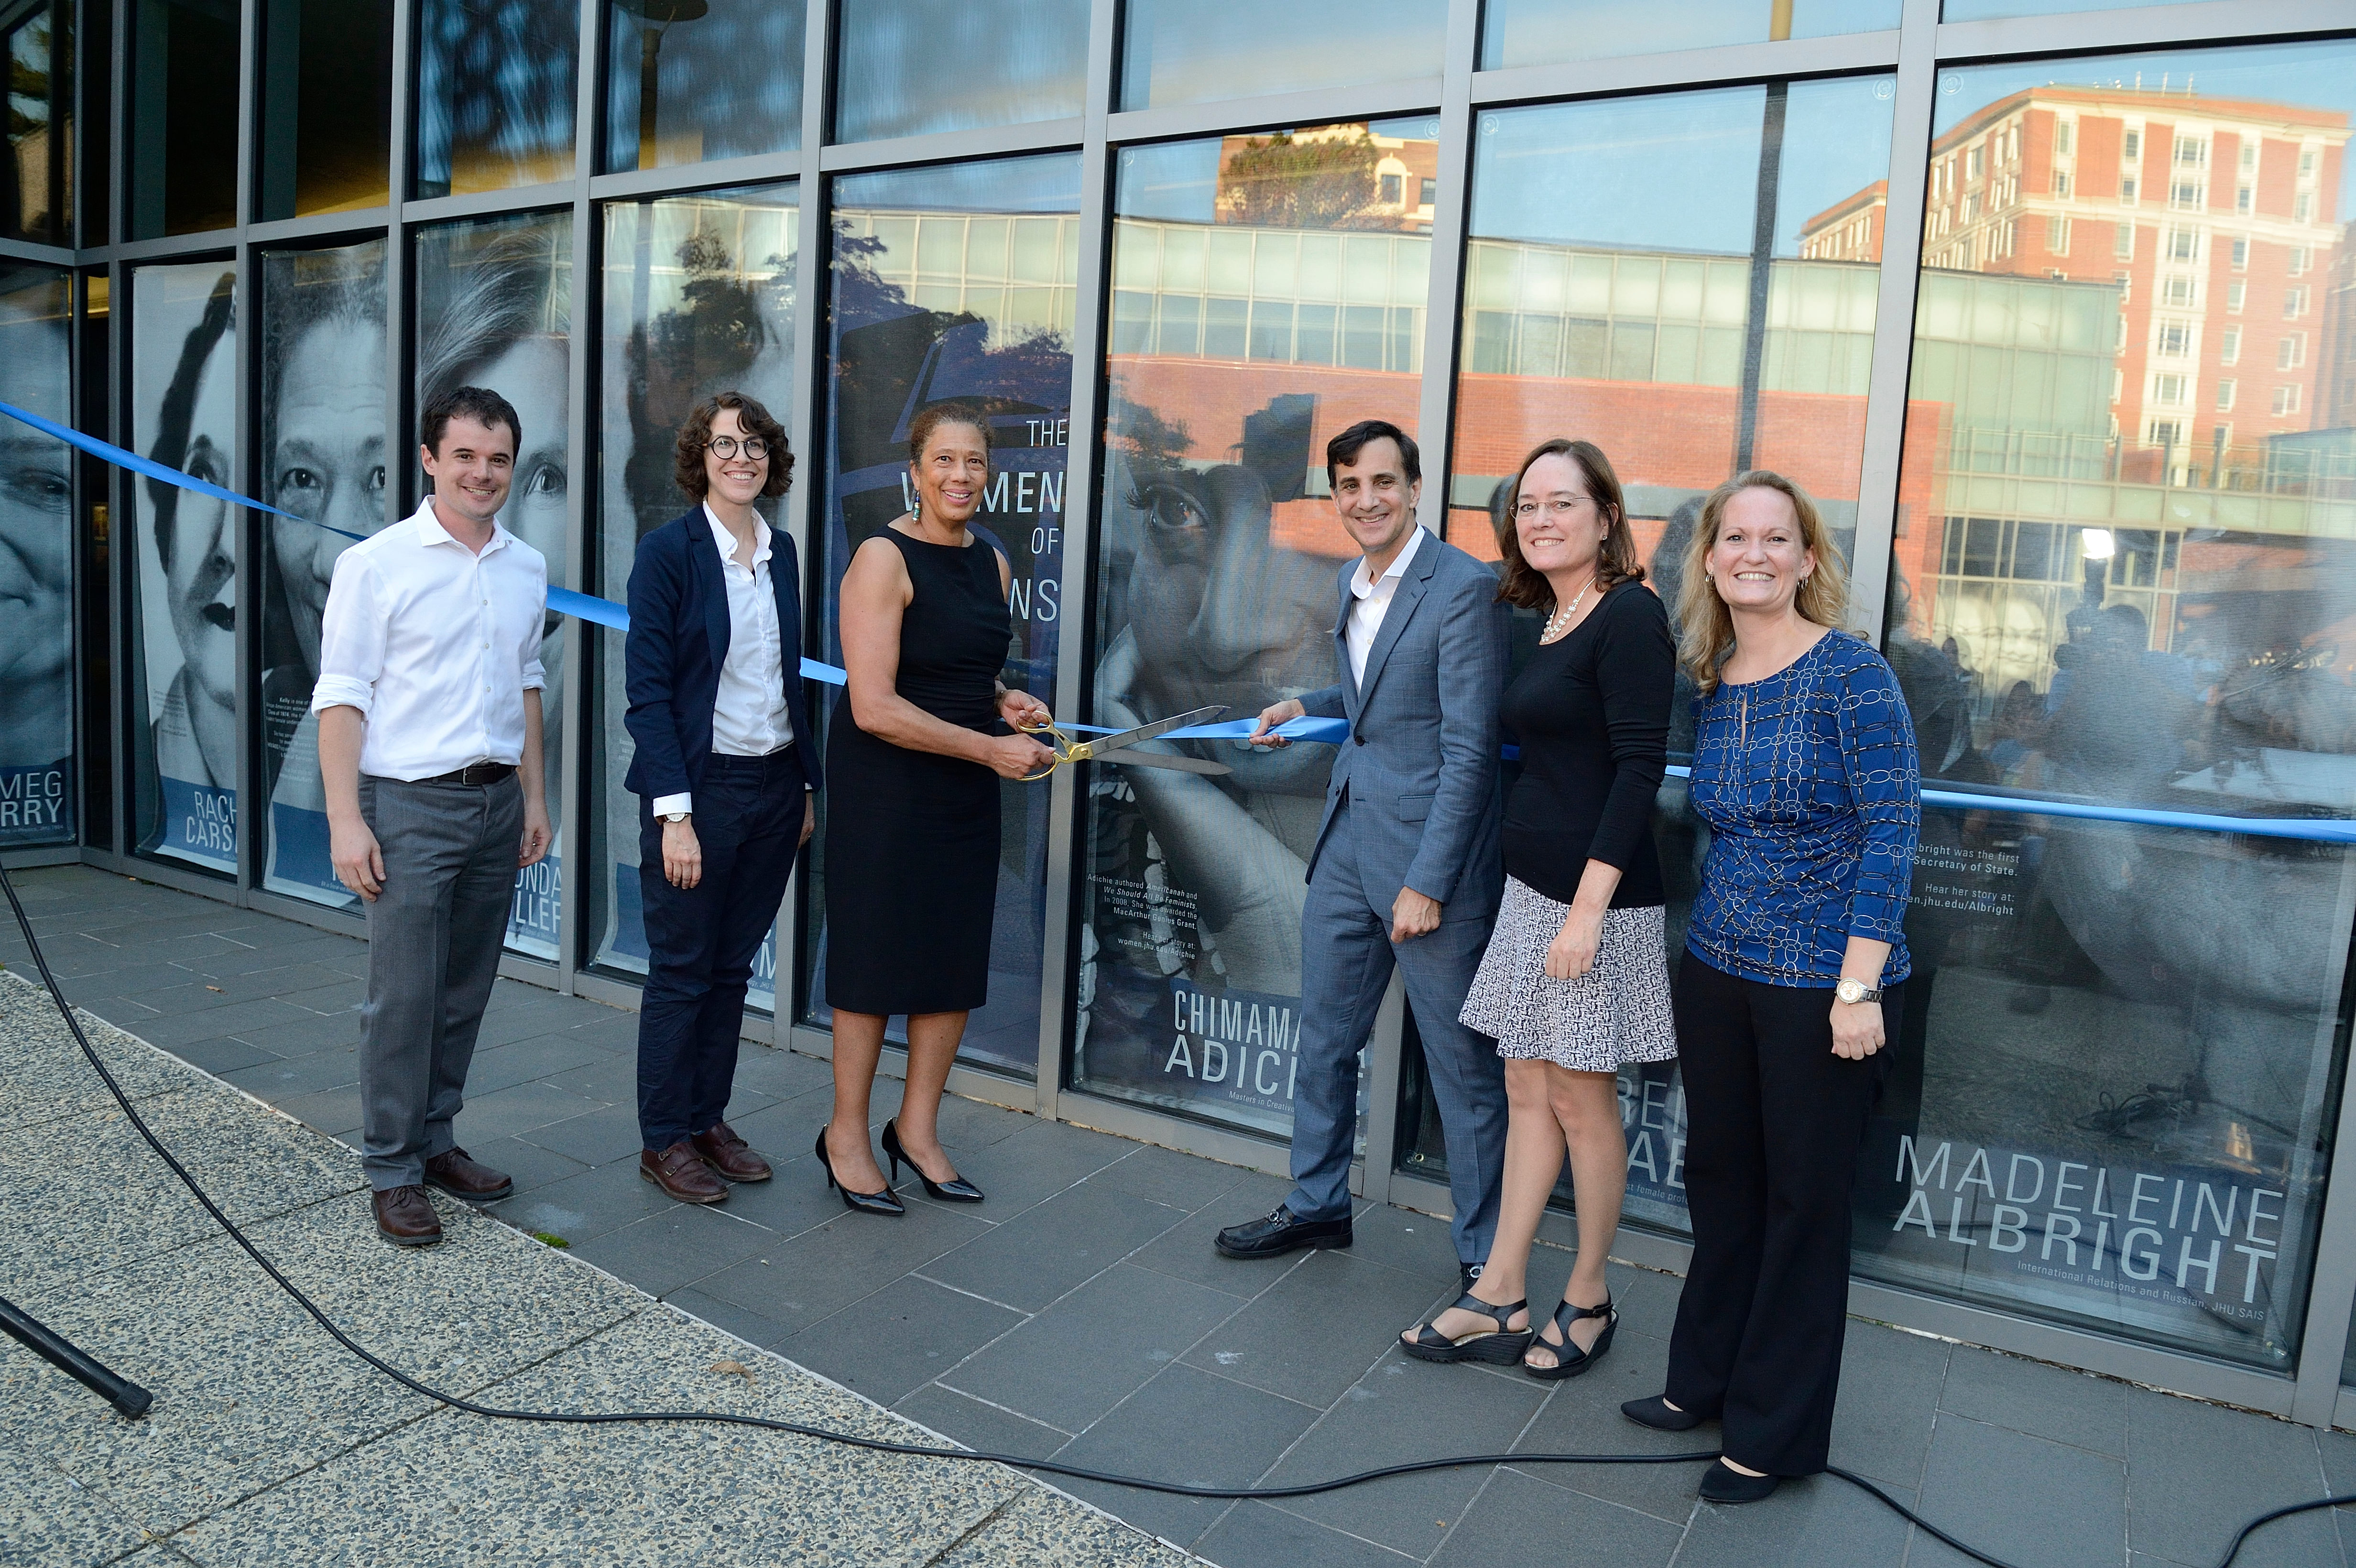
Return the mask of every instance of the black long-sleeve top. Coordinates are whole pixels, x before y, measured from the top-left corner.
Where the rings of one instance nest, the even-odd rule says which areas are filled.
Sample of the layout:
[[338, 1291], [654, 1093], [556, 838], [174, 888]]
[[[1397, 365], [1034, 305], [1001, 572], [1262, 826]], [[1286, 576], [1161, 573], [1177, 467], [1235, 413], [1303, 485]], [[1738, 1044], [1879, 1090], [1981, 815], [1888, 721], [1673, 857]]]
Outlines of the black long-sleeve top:
[[1556, 643], [1541, 645], [1505, 693], [1499, 717], [1519, 744], [1522, 772], [1507, 801], [1503, 837], [1505, 871], [1546, 897], [1567, 904], [1573, 900], [1589, 859], [1604, 861], [1622, 871], [1611, 907], [1640, 909], [1666, 901], [1650, 821], [1665, 772], [1676, 663], [1666, 611], [1658, 596], [1639, 582], [1624, 581], [1612, 587], [1582, 623]]

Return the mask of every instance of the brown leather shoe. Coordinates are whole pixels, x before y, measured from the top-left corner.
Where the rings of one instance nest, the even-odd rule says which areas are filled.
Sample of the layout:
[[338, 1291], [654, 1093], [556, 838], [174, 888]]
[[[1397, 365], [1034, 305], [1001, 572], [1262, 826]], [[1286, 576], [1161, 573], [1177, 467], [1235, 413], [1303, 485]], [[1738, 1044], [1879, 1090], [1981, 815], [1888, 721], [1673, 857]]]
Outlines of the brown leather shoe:
[[657, 1184], [671, 1198], [685, 1202], [713, 1204], [725, 1200], [729, 1190], [688, 1139], [681, 1139], [659, 1153], [641, 1150], [640, 1173], [643, 1178]]
[[463, 1148], [455, 1147], [426, 1161], [424, 1167], [424, 1183], [471, 1202], [495, 1201], [513, 1195], [515, 1186], [510, 1177], [472, 1159]]
[[773, 1168], [723, 1121], [705, 1133], [693, 1136], [690, 1140], [698, 1153], [728, 1181], [740, 1183], [769, 1180], [774, 1175]]
[[423, 1186], [410, 1185], [376, 1191], [372, 1195], [374, 1218], [381, 1237], [392, 1244], [402, 1246], [423, 1246], [442, 1242], [444, 1231]]

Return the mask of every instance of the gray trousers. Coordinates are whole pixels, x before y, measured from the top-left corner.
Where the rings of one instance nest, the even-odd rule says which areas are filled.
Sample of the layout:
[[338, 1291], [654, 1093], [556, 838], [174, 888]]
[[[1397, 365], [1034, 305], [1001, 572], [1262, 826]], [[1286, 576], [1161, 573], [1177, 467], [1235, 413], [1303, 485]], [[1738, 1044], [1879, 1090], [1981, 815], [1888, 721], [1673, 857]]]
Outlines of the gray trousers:
[[1333, 826], [1317, 863], [1302, 913], [1302, 1020], [1295, 1092], [1290, 1168], [1296, 1185], [1284, 1205], [1301, 1219], [1337, 1219], [1351, 1213], [1348, 1174], [1355, 1140], [1359, 1062], [1395, 964], [1402, 971], [1444, 1137], [1453, 1211], [1451, 1232], [1462, 1264], [1484, 1264], [1497, 1226], [1507, 1110], [1502, 1066], [1494, 1042], [1462, 1025], [1458, 1018], [1487, 944], [1491, 918], [1444, 919], [1434, 931], [1399, 945], [1390, 942], [1390, 902], [1376, 904], [1362, 877], [1347, 808]]
[[516, 777], [484, 786], [413, 784], [363, 774], [359, 791], [361, 814], [379, 841], [385, 869], [381, 892], [364, 908], [369, 940], [369, 971], [359, 1045], [365, 1167], [377, 1191], [423, 1183], [424, 1163], [455, 1146], [452, 1125], [463, 1104], [463, 1089], [504, 942], [523, 828], [523, 795]]

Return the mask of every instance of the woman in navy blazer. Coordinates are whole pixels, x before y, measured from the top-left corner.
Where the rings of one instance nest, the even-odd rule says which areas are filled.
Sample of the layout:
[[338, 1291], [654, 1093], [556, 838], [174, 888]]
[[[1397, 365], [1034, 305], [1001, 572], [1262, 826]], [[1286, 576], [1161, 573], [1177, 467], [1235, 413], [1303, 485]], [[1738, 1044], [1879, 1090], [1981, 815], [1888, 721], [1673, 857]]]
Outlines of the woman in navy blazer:
[[628, 584], [626, 726], [636, 746], [624, 785], [640, 797], [640, 895], [650, 964], [640, 1011], [638, 1080], [642, 1176], [682, 1201], [722, 1202], [732, 1182], [768, 1179], [772, 1168], [724, 1124], [752, 963], [776, 916], [798, 848], [810, 837], [820, 770], [800, 680], [798, 565], [793, 540], [761, 519], [753, 502], [785, 494], [794, 462], [782, 428], [756, 400], [725, 391], [698, 405], [677, 437], [675, 479], [700, 505], [641, 539]]

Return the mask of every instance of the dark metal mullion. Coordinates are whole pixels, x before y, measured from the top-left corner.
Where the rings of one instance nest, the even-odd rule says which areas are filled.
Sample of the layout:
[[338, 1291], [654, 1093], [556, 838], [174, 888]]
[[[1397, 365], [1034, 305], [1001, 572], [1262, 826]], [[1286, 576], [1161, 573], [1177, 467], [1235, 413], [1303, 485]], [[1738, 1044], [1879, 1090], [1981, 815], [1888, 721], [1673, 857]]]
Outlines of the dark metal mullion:
[[1734, 469], [1739, 474], [1753, 467], [1760, 395], [1763, 378], [1781, 166], [1789, 100], [1789, 81], [1779, 80], [1766, 83], [1754, 203], [1754, 222], [1748, 280], [1748, 296]]
[[[599, 158], [603, 116], [599, 110], [605, 5], [603, 0], [580, 0], [570, 287], [567, 440], [571, 477], [567, 496], [567, 554], [561, 582], [577, 592], [595, 592], [590, 571], [594, 556], [590, 528], [594, 509], [588, 497], [597, 494], [596, 349], [601, 294], [596, 270], [598, 249], [592, 181]], [[562, 722], [557, 777], [542, 784], [562, 811], [553, 847], [560, 876], [556, 976], [558, 991], [571, 996], [584, 949], [586, 790], [584, 760], [594, 753], [586, 741], [594, 714], [587, 694], [589, 627], [575, 621], [562, 641], [563, 699], [556, 712], [543, 711], [543, 722]]]
[[[261, 39], [260, 0], [239, 0], [239, 91], [237, 100], [234, 283], [237, 351], [233, 368], [235, 437], [232, 456], [232, 488], [252, 496], [259, 470], [257, 399], [261, 357], [256, 255], [246, 230], [257, 192], [256, 170]], [[256, 801], [256, 786], [267, 771], [261, 766], [260, 680], [262, 668], [260, 559], [264, 518], [248, 507], [234, 509], [236, 546], [235, 689], [240, 699], [235, 769], [237, 887], [241, 901], [260, 882], [262, 837], [255, 824], [267, 824], [267, 803]]]

